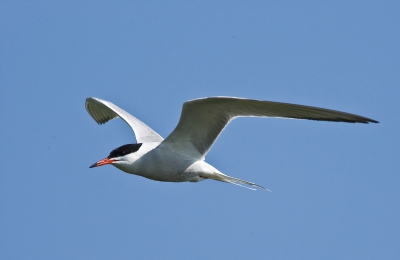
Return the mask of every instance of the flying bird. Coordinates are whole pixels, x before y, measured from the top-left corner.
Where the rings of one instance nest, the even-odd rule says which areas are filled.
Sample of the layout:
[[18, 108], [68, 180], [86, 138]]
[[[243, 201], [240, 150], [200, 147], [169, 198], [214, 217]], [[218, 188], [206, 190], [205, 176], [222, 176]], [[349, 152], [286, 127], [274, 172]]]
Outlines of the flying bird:
[[131, 127], [135, 134], [137, 143], [123, 145], [111, 151], [107, 157], [93, 164], [90, 168], [110, 164], [125, 172], [158, 181], [171, 182], [198, 182], [207, 179], [215, 180], [233, 184], [252, 189], [256, 188], [267, 189], [254, 183], [229, 176], [222, 173], [214, 167], [205, 162], [205, 157], [218, 137], [231, 120], [238, 117], [261, 117], [284, 118], [355, 123], [378, 123], [378, 121], [357, 115], [328, 109], [294, 104], [229, 97], [212, 97], [196, 99], [184, 102], [180, 119], [176, 127], [165, 140], [155, 131], [138, 119], [114, 104], [108, 101], [93, 97], [88, 97], [85, 106], [88, 113], [99, 124], [103, 124], [114, 118], [120, 117]]

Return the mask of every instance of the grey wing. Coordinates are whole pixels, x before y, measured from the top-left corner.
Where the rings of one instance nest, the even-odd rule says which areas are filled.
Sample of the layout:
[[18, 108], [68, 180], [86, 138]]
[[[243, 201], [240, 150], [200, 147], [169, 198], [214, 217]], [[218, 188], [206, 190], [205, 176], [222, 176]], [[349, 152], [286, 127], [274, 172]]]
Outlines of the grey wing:
[[130, 114], [112, 103], [98, 98], [91, 97], [86, 98], [85, 107], [87, 111], [94, 120], [99, 124], [103, 124], [114, 118], [120, 117], [131, 127], [135, 134], [138, 143], [149, 142], [162, 142], [163, 138], [157, 133], [148, 126], [135, 117]]
[[178, 124], [174, 130], [164, 141], [160, 146], [171, 148], [176, 152], [200, 159], [204, 157], [220, 134], [230, 121], [237, 117], [273, 117], [327, 121], [358, 123], [379, 123], [376, 121], [365, 117], [338, 111], [308, 106], [276, 102], [255, 100], [229, 97], [212, 97], [208, 98], [196, 99], [184, 103], [180, 119]]

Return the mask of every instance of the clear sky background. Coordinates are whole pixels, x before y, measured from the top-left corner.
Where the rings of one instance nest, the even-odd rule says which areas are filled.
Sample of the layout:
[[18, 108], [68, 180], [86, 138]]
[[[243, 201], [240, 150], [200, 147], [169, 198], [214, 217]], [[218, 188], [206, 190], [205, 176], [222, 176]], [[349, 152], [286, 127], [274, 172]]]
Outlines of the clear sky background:
[[[398, 259], [400, 252], [400, 137], [400, 3], [396, 1], [252, 1], [0, 1], [0, 101], [1, 225], [0, 259]], [[89, 169], [91, 164], [107, 156], [112, 149], [124, 144], [137, 142], [129, 127], [119, 118], [99, 127], [84, 109], [85, 98], [91, 96], [111, 101], [139, 118], [165, 138], [177, 124], [183, 102], [191, 99], [216, 95], [233, 96], [310, 105], [350, 112], [378, 120], [379, 124], [353, 124], [275, 119], [245, 118], [234, 120], [221, 135], [206, 158], [208, 162], [224, 173], [265, 186], [273, 192], [254, 191], [215, 181], [195, 183], [162, 183], [124, 173], [111, 166]]]

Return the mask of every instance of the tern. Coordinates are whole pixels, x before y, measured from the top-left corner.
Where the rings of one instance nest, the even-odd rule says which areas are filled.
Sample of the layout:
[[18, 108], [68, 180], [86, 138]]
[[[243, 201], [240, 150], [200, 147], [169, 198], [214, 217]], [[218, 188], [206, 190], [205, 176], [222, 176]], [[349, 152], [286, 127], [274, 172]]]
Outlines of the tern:
[[120, 117], [131, 127], [135, 134], [137, 143], [123, 145], [111, 151], [107, 157], [93, 164], [90, 168], [111, 164], [124, 172], [144, 177], [153, 180], [167, 182], [198, 182], [207, 179], [215, 180], [237, 185], [251, 189], [259, 188], [269, 190], [261, 186], [251, 182], [225, 175], [214, 167], [205, 162], [205, 157], [218, 137], [231, 120], [238, 117], [260, 117], [283, 118], [356, 123], [378, 123], [378, 121], [357, 115], [328, 109], [294, 104], [229, 97], [212, 97], [190, 100], [184, 103], [179, 121], [176, 127], [165, 140], [155, 131], [138, 119], [114, 104], [108, 101], [93, 97], [88, 97], [85, 106], [88, 113], [98, 124], [103, 124], [112, 119]]

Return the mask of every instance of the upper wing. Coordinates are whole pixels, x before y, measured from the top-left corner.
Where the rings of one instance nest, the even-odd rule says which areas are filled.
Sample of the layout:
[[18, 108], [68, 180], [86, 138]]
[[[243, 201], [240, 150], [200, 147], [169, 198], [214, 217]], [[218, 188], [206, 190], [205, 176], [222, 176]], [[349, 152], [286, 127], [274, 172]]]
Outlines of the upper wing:
[[204, 157], [227, 124], [234, 118], [247, 116], [252, 117], [274, 117], [328, 121], [356, 123], [378, 123], [377, 121], [364, 117], [343, 112], [320, 108], [293, 104], [228, 97], [211, 97], [192, 100], [184, 103], [180, 119], [178, 124], [174, 130], [160, 146], [173, 148], [176, 152], [188, 155], [199, 159]]
[[162, 142], [163, 138], [157, 133], [148, 126], [139, 120], [135, 117], [128, 113], [111, 102], [100, 99], [98, 98], [90, 97], [86, 99], [85, 107], [87, 111], [94, 120], [99, 124], [103, 124], [107, 122], [112, 119], [119, 117], [123, 119], [133, 130], [136, 136], [137, 143], [150, 142]]

